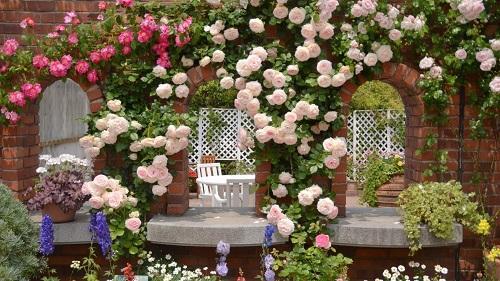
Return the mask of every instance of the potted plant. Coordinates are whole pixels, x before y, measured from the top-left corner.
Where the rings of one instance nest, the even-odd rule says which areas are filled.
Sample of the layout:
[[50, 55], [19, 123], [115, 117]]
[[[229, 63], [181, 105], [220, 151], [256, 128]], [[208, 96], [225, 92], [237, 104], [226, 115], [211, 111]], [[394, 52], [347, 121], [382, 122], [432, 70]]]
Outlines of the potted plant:
[[374, 153], [368, 157], [368, 161], [361, 173], [361, 184], [363, 191], [361, 201], [373, 207], [378, 206], [389, 207], [393, 207], [397, 206], [397, 199], [399, 195], [405, 188], [403, 175], [404, 171], [404, 159], [399, 154], [381, 155]]
[[485, 269], [487, 273], [487, 276], [493, 278], [492, 280], [500, 280], [500, 246], [495, 246], [489, 251], [485, 251]]
[[42, 210], [43, 214], [48, 214], [52, 219], [54, 223], [60, 223], [74, 220], [76, 211], [81, 208], [88, 197], [82, 193], [81, 189], [84, 182], [89, 180], [93, 172], [90, 161], [78, 158], [73, 155], [63, 154], [57, 157], [53, 157], [49, 155], [40, 155], [41, 166], [36, 170], [39, 175], [39, 181], [27, 190], [27, 195], [32, 198], [27, 201], [27, 206], [30, 211]]

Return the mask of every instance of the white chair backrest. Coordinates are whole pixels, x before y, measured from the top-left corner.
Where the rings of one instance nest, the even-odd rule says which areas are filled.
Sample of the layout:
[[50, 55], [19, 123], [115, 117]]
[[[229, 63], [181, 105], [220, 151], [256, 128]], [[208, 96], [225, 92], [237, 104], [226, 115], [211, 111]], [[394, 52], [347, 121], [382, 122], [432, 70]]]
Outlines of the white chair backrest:
[[[218, 176], [222, 175], [222, 173], [220, 163], [207, 163], [205, 164], [197, 164], [196, 168], [197, 176], [197, 177]], [[209, 185], [204, 184], [200, 184], [201, 194], [207, 195], [205, 194], [211, 194]]]
[[254, 194], [250, 195], [249, 192], [253, 184], [253, 180], [237, 179], [227, 179], [227, 188], [226, 193], [227, 195], [228, 207], [253, 207], [255, 200], [252, 196], [256, 196]]

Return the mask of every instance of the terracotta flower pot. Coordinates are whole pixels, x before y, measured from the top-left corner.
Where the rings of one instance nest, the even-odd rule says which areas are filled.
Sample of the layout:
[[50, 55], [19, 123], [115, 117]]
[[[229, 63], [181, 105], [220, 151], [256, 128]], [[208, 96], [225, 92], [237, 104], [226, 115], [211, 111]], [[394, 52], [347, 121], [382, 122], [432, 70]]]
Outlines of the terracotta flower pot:
[[70, 210], [70, 211], [66, 213], [57, 205], [52, 203], [52, 204], [45, 205], [43, 209], [42, 210], [42, 214], [46, 214], [49, 215], [54, 223], [63, 223], [73, 221], [75, 218], [76, 210]]
[[397, 200], [400, 193], [405, 189], [404, 178], [402, 175], [397, 175], [392, 178], [386, 183], [379, 187], [376, 192], [377, 198], [377, 202], [379, 207], [397, 207]]
[[202, 155], [201, 159], [201, 163], [215, 163], [216, 158], [215, 155]]

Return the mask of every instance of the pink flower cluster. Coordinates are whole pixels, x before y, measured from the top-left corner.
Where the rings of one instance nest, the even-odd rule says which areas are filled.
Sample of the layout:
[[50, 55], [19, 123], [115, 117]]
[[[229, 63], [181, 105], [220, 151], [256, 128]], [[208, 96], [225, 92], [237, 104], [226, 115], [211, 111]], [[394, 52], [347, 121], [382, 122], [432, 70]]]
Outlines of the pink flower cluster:
[[39, 54], [37, 55], [35, 55], [32, 60], [32, 63], [35, 68], [41, 69], [45, 67], [49, 64], [49, 60], [46, 56]]
[[327, 168], [332, 169], [336, 169], [339, 165], [340, 161], [339, 159], [347, 154], [347, 145], [345, 140], [346, 139], [337, 137], [335, 138], [329, 138], [324, 140], [323, 143], [323, 148], [328, 152], [332, 154], [324, 158], [324, 163]]
[[191, 129], [187, 126], [181, 125], [178, 128], [173, 125], [169, 125], [166, 132], [165, 136], [158, 136], [154, 138], [144, 138], [139, 141], [136, 141], [131, 144], [129, 148], [131, 152], [138, 152], [145, 148], [151, 147], [156, 148], [164, 147], [166, 155], [172, 155], [186, 148], [189, 144], [188, 137], [191, 133]]
[[494, 54], [492, 50], [488, 48], [484, 48], [476, 53], [475, 56], [477, 61], [481, 63], [479, 68], [483, 71], [489, 71], [495, 67], [496, 63], [496, 59]]
[[65, 16], [64, 17], [64, 23], [67, 24], [77, 25], [81, 22], [80, 21], [77, 16], [76, 12], [72, 11], [71, 12], [67, 12]]
[[142, 222], [139, 217], [139, 212], [135, 211], [129, 214], [129, 218], [125, 220], [125, 227], [133, 233], [135, 233], [133, 234], [139, 233]]
[[101, 138], [90, 135], [88, 135], [79, 139], [79, 143], [82, 148], [84, 148], [84, 151], [87, 156], [91, 158], [94, 158], [98, 156], [100, 152], [100, 149], [104, 147], [105, 145], [104, 141]]
[[3, 53], [8, 56], [11, 56], [15, 54], [19, 46], [19, 43], [14, 39], [9, 39], [5, 41], [4, 44], [0, 50]]
[[329, 198], [321, 198], [320, 200], [319, 198], [317, 205], [317, 209], [319, 213], [325, 216], [329, 219], [334, 219], [337, 217], [338, 213], [338, 207], [335, 206], [333, 201]]
[[168, 160], [165, 155], [158, 155], [154, 157], [152, 165], [146, 166], [139, 166], [136, 173], [139, 178], [144, 181], [152, 184], [157, 183], [157, 185], [154, 185], [152, 189], [153, 194], [157, 196], [162, 196], [167, 190], [167, 186], [171, 184], [173, 177], [169, 172], [167, 166]]
[[33, 84], [30, 83], [26, 83], [21, 86], [21, 91], [16, 91], [9, 93], [8, 99], [10, 103], [11, 103], [20, 107], [21, 107], [25, 106], [26, 102], [26, 98], [30, 99], [32, 101], [36, 100], [41, 92], [43, 90], [42, 89], [41, 85], [37, 83]]
[[316, 3], [320, 11], [320, 20], [324, 22], [328, 21], [332, 16], [332, 13], [335, 11], [339, 4], [339, 0], [320, 0]]
[[82, 185], [82, 193], [86, 195], [90, 195], [89, 203], [92, 208], [96, 209], [100, 209], [104, 207], [109, 207], [113, 209], [117, 209], [129, 203], [133, 206], [136, 206], [137, 202], [136, 198], [129, 195], [129, 191], [126, 187], [121, 186], [119, 180], [113, 179], [101, 174], [96, 176], [93, 180], [94, 181], [86, 182]]
[[155, 21], [153, 17], [149, 14], [145, 14], [143, 19], [140, 25], [140, 29], [138, 33], [138, 41], [142, 43], [146, 43], [147, 42], [152, 38], [154, 31], [158, 30], [158, 26]]
[[357, 3], [352, 6], [351, 10], [351, 14], [355, 17], [360, 17], [364, 16], [365, 17], [370, 14], [372, 14], [376, 12], [377, 4], [377, 2], [372, 0], [359, 0]]
[[188, 32], [190, 27], [192, 23], [192, 17], [189, 17], [186, 19], [176, 27], [176, 31], [177, 31], [175, 39], [176, 46], [178, 47], [182, 47], [189, 43], [191, 39]]
[[20, 22], [20, 27], [24, 29], [28, 28], [29, 27], [34, 27], [35, 25], [35, 21], [30, 17], [28, 17], [24, 19]]
[[485, 9], [483, 2], [483, 0], [462, 0], [458, 6], [457, 7], [459, 11], [465, 20], [465, 22], [471, 21], [479, 17], [482, 11], [486, 10]]
[[20, 116], [17, 112], [13, 111], [9, 111], [5, 106], [3, 106], [0, 111], [5, 117], [9, 122], [11, 124], [15, 124], [20, 120]]
[[134, 2], [133, 0], [117, 0], [116, 3], [116, 5], [120, 5], [126, 8], [132, 7]]
[[122, 53], [123, 55], [127, 55], [132, 51], [131, 47], [131, 43], [132, 43], [134, 39], [134, 35], [132, 31], [130, 30], [126, 30], [121, 33], [118, 38], [119, 43], [122, 45]]
[[253, 138], [249, 136], [247, 131], [245, 129], [241, 128], [240, 129], [238, 133], [238, 144], [239, 149], [243, 151], [249, 149], [247, 148], [252, 148], [255, 146]]
[[278, 230], [278, 231], [283, 237], [287, 237], [289, 236], [294, 232], [295, 228], [294, 223], [284, 214], [283, 213], [281, 208], [277, 205], [272, 205], [267, 215], [267, 218], [269, 223], [277, 226]]

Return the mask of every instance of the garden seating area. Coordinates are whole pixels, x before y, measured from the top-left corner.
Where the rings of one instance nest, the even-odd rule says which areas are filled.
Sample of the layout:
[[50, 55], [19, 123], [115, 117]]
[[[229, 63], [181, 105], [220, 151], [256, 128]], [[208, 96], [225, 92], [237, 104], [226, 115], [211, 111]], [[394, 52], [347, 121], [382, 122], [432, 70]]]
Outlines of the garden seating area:
[[500, 11], [496, 0], [158, 0], [15, 0], [0, 2], [0, 280], [67, 281], [118, 281], [257, 280], [270, 281], [453, 280], [500, 281], [500, 34]]

